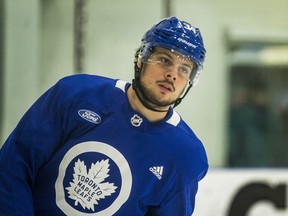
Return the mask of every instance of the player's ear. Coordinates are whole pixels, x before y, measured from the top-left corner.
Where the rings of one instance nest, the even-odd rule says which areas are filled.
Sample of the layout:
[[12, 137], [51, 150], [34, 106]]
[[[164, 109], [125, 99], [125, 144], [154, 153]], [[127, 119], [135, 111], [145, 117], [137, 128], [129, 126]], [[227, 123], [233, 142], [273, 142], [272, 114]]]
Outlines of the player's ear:
[[137, 62], [136, 63], [138, 68], [141, 68], [142, 64], [142, 62], [140, 58], [138, 56]]

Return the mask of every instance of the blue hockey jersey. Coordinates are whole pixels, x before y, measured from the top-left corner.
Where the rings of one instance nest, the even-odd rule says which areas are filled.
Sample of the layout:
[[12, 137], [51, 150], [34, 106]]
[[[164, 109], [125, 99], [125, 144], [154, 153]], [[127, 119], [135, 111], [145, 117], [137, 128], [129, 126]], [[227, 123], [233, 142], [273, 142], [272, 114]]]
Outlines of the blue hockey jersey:
[[152, 123], [133, 110], [129, 103], [126, 92], [131, 83], [93, 75], [80, 74], [63, 78], [52, 87], [37, 100], [22, 118], [1, 149], [0, 154], [0, 215], [11, 216], [25, 215], [48, 216], [76, 215], [103, 216], [137, 216], [150, 215], [173, 216], [190, 216], [193, 211], [199, 182], [206, 174], [208, 167], [206, 154], [202, 143], [174, 110], [171, 108], [165, 119]]

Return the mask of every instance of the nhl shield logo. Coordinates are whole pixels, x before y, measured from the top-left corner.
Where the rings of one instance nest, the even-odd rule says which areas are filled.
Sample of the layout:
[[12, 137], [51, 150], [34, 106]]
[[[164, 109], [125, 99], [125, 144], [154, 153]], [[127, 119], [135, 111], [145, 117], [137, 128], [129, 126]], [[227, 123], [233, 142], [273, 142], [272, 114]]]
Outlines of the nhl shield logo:
[[139, 115], [135, 114], [134, 115], [131, 119], [131, 124], [136, 127], [139, 127], [143, 121], [143, 120]]

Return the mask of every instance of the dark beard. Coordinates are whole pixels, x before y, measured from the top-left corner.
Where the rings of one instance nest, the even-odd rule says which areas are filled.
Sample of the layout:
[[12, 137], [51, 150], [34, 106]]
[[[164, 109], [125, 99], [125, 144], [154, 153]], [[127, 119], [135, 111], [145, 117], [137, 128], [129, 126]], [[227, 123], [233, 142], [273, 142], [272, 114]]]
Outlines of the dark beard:
[[144, 100], [150, 104], [155, 108], [165, 108], [172, 105], [176, 102], [176, 100], [170, 101], [159, 101], [153, 93], [152, 91], [151, 91], [147, 88], [143, 84], [141, 80], [142, 79], [138, 79], [138, 86], [137, 86], [143, 100]]

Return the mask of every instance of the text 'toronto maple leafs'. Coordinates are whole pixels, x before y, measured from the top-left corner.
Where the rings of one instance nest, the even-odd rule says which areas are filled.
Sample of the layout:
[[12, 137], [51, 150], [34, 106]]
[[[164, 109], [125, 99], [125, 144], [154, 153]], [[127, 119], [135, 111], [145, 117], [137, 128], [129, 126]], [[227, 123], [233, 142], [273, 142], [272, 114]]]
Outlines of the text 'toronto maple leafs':
[[87, 208], [95, 211], [94, 205], [97, 205], [100, 199], [105, 199], [106, 196], [110, 196], [114, 193], [118, 186], [114, 186], [114, 183], [104, 182], [107, 177], [109, 177], [109, 173], [110, 169], [109, 159], [98, 161], [96, 163], [92, 163], [88, 173], [87, 174], [87, 169], [85, 163], [79, 159], [78, 159], [74, 167], [73, 182], [70, 182], [70, 187], [66, 187], [70, 198], [75, 201], [73, 205], [77, 206], [79, 202], [83, 209]]

